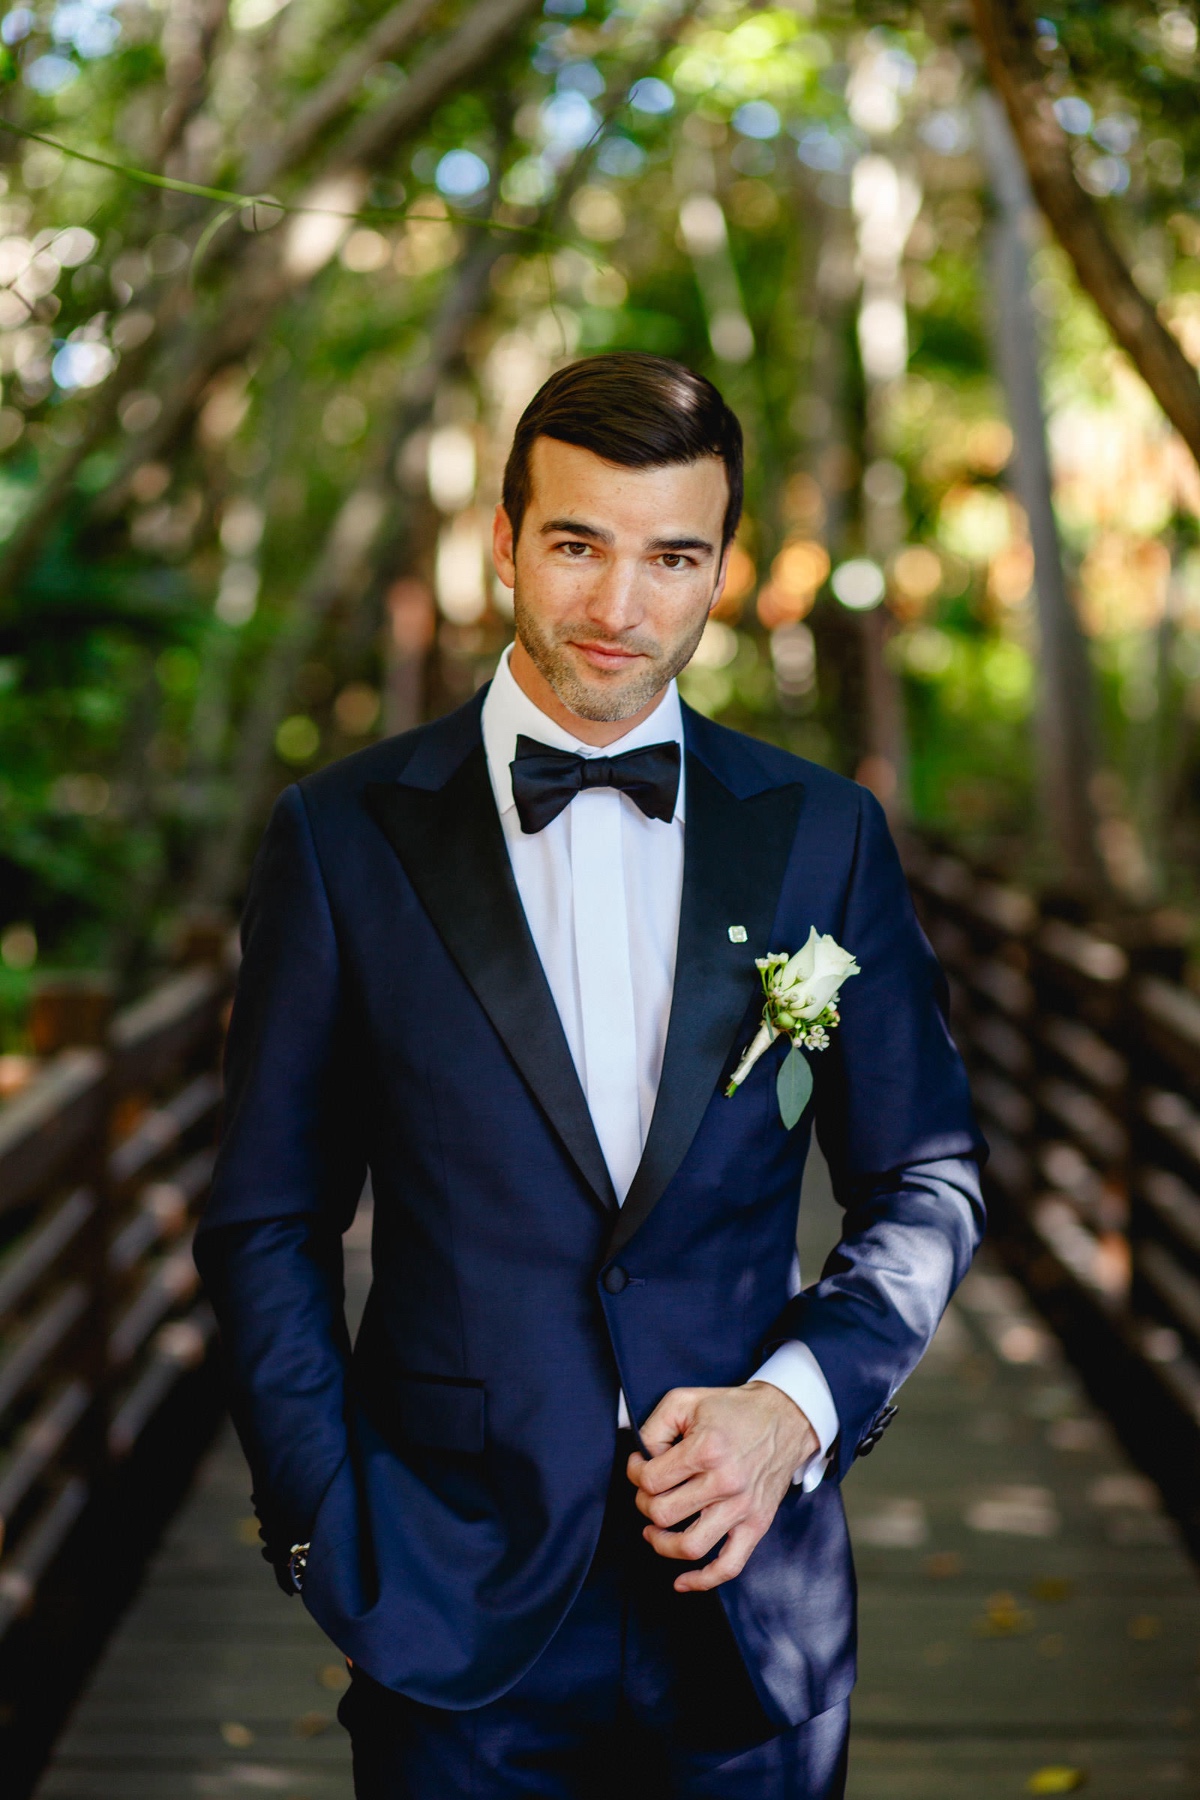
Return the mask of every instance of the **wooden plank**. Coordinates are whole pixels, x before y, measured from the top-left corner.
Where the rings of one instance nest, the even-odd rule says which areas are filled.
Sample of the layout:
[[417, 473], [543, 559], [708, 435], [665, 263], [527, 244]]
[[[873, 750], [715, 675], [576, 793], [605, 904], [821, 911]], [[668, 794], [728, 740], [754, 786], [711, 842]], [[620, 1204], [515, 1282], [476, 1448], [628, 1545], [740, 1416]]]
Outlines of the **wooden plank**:
[[1153, 976], [1144, 978], [1135, 985], [1134, 998], [1154, 1048], [1171, 1061], [1180, 1072], [1194, 1083], [1200, 1083], [1200, 1000], [1180, 985]]
[[1106, 987], [1122, 982], [1129, 973], [1129, 961], [1124, 951], [1118, 946], [1087, 931], [1058, 919], [1050, 919], [1043, 925], [1036, 939], [1037, 950], [1047, 961], [1085, 983]]
[[157, 987], [143, 999], [122, 1010], [114, 1020], [109, 1035], [114, 1061], [114, 1077], [121, 1088], [153, 1087], [165, 1070], [194, 1050], [215, 1027], [232, 979], [226, 971], [207, 966], [189, 969]]
[[34, 1080], [30, 1086], [0, 1108], [0, 1212], [23, 1203], [59, 1174], [99, 1128], [106, 1098], [107, 1058], [98, 1050], [78, 1049], [61, 1052]]
[[77, 1379], [64, 1386], [30, 1422], [18, 1439], [15, 1447], [0, 1469], [0, 1528], [6, 1525], [43, 1477], [86, 1414], [92, 1398], [91, 1390], [84, 1381]]
[[19, 1239], [10, 1249], [0, 1270], [0, 1321], [21, 1303], [74, 1240], [95, 1211], [96, 1199], [91, 1189], [81, 1188], [74, 1191], [49, 1216]]
[[180, 1247], [148, 1268], [141, 1286], [114, 1326], [109, 1339], [109, 1360], [114, 1369], [131, 1362], [154, 1330], [175, 1306], [191, 1297], [199, 1287], [199, 1277], [192, 1254], [193, 1233], [189, 1233]]
[[80, 1477], [71, 1477], [48, 1502], [39, 1516], [23, 1534], [17, 1553], [0, 1566], [0, 1637], [32, 1603], [43, 1576], [82, 1513], [89, 1497], [88, 1484]]
[[89, 1291], [82, 1281], [71, 1283], [53, 1298], [29, 1324], [0, 1362], [0, 1415], [4, 1412], [45, 1366], [84, 1315], [89, 1301]]
[[[1014, 1284], [985, 1263], [967, 1282], [923, 1365], [900, 1393], [900, 1415], [873, 1456], [856, 1464], [844, 1486], [862, 1585], [861, 1681], [855, 1700], [850, 1800], [1012, 1800], [1039, 1767], [1078, 1766], [1097, 1800], [1196, 1792], [1195, 1644], [1200, 1633], [1200, 1584], [1152, 1487], [1124, 1459], [1114, 1437]], [[299, 1605], [281, 1597], [260, 1558], [247, 1500], [248, 1479], [231, 1433], [226, 1434], [167, 1539], [60, 1746], [37, 1800], [158, 1800], [277, 1791], [284, 1800], [351, 1800], [348, 1745], [332, 1716], [341, 1682], [336, 1656]], [[809, 1182], [800, 1211], [800, 1257], [806, 1280], [815, 1280], [841, 1220], [828, 1192]], [[351, 1288], [361, 1300], [365, 1220], [357, 1221], [348, 1259]], [[304, 1739], [315, 1715], [327, 1728]]]
[[110, 1155], [108, 1169], [111, 1181], [118, 1186], [126, 1184], [180, 1144], [185, 1135], [210, 1116], [214, 1119], [221, 1100], [221, 1080], [215, 1071], [204, 1071], [161, 1106], [150, 1111], [131, 1134]]

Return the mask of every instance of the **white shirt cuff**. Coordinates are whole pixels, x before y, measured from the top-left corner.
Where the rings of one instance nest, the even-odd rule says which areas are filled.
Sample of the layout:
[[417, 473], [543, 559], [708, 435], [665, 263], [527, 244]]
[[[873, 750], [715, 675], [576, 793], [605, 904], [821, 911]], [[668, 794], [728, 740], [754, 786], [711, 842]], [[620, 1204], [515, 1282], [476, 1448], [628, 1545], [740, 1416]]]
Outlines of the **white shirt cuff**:
[[815, 1355], [806, 1344], [798, 1340], [788, 1340], [773, 1353], [751, 1379], [772, 1384], [788, 1396], [807, 1417], [818, 1439], [819, 1449], [793, 1474], [793, 1484], [800, 1484], [805, 1492], [812, 1491], [824, 1477], [839, 1430], [839, 1421], [831, 1392]]

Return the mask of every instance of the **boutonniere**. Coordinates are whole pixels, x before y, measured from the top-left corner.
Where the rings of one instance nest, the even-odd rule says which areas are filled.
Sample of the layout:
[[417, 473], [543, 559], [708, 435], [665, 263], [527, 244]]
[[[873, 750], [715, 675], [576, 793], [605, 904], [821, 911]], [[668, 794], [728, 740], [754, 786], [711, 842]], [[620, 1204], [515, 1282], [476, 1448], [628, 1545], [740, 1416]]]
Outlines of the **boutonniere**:
[[776, 1084], [781, 1116], [786, 1129], [791, 1130], [799, 1120], [811, 1094], [814, 1081], [811, 1066], [803, 1051], [821, 1051], [829, 1045], [829, 1033], [841, 1020], [836, 1004], [843, 981], [861, 972], [853, 954], [841, 947], [831, 935], [819, 935], [813, 926], [806, 945], [797, 954], [775, 953], [756, 959], [765, 997], [761, 1026], [733, 1073], [725, 1095], [732, 1097], [760, 1057], [781, 1034], [789, 1037], [792, 1047], [779, 1070]]

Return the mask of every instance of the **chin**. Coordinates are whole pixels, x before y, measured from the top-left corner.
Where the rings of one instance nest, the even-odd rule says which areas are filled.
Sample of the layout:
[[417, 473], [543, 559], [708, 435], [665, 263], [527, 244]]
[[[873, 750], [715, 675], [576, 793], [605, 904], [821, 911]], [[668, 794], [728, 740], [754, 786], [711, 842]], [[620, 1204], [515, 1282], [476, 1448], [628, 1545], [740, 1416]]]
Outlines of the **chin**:
[[590, 669], [587, 677], [573, 671], [562, 670], [550, 681], [561, 702], [579, 717], [598, 723], [616, 723], [636, 715], [660, 690], [665, 683], [650, 675], [599, 677]]
[[559, 693], [559, 697], [568, 708], [579, 717], [597, 723], [615, 723], [633, 717], [652, 696], [632, 696], [578, 688]]

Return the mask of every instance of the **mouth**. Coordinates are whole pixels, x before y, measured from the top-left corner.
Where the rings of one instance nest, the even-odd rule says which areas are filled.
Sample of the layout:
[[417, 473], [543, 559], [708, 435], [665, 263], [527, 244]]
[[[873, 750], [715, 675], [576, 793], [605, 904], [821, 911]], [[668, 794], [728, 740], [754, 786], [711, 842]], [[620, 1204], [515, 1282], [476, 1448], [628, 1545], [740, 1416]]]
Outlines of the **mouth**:
[[600, 672], [623, 672], [636, 662], [642, 660], [641, 653], [611, 643], [588, 640], [570, 640], [570, 647], [578, 652], [589, 666]]

